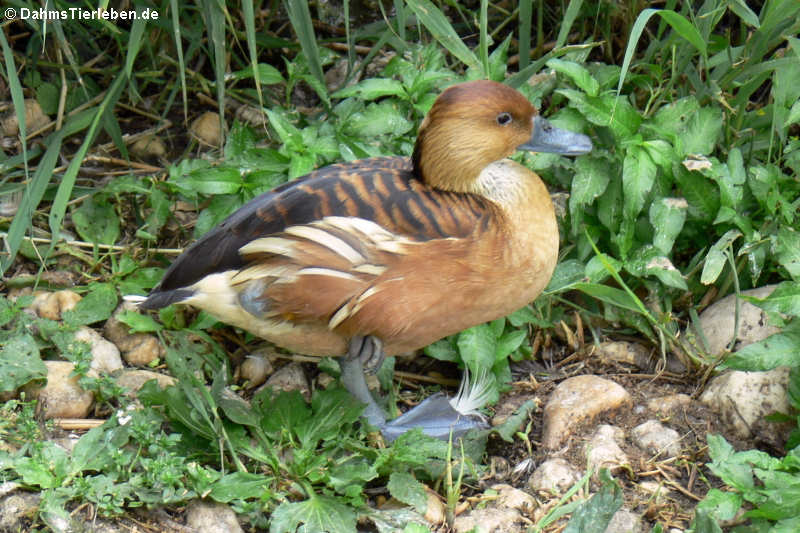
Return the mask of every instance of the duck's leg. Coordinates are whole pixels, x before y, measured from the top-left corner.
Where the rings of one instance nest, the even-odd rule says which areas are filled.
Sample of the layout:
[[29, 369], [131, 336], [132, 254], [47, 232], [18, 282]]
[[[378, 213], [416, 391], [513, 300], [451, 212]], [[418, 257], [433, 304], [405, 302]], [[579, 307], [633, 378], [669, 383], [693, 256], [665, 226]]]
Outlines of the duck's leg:
[[389, 443], [413, 428], [420, 428], [424, 434], [447, 441], [452, 431], [453, 439], [463, 436], [469, 429], [489, 427], [475, 410], [482, 404], [481, 396], [486, 393], [486, 388], [480, 379], [470, 387], [468, 376], [465, 373], [465, 380], [456, 398], [448, 399], [442, 392], [431, 396], [414, 408], [388, 423], [384, 412], [372, 396], [367, 386], [364, 373], [364, 363], [379, 367], [383, 357], [382, 342], [373, 336], [351, 338], [346, 356], [340, 359], [341, 380], [346, 389], [357, 399], [366, 405], [363, 416], [369, 424], [378, 428]]
[[340, 359], [341, 381], [345, 388], [358, 400], [367, 405], [362, 416], [374, 427], [382, 428], [386, 422], [386, 415], [374, 399], [368, 388], [365, 378], [364, 363], [374, 366], [376, 359], [381, 362], [384, 357], [382, 343], [377, 337], [372, 336], [351, 338], [347, 354]]

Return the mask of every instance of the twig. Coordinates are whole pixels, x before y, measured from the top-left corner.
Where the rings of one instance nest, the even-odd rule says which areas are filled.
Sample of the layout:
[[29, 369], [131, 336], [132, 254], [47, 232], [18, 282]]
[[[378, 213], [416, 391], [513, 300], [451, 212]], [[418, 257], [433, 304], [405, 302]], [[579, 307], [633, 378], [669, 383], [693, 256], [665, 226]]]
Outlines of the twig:
[[[64, 243], [65, 244], [82, 248], [94, 249], [96, 246], [99, 250], [116, 251], [144, 250], [144, 248], [136, 248], [129, 246], [101, 244], [75, 240], [65, 240]], [[182, 248], [146, 248], [149, 252], [166, 254], [171, 255], [180, 255], [185, 250]], [[49, 244], [54, 240], [47, 238], [25, 236], [22, 238], [34, 243], [45, 244]], [[0, 238], [6, 239], [8, 236], [8, 232], [0, 232]]]
[[56, 418], [54, 421], [55, 425], [62, 429], [70, 431], [79, 430], [88, 430], [100, 426], [106, 422], [106, 419], [86, 419], [64, 418]]

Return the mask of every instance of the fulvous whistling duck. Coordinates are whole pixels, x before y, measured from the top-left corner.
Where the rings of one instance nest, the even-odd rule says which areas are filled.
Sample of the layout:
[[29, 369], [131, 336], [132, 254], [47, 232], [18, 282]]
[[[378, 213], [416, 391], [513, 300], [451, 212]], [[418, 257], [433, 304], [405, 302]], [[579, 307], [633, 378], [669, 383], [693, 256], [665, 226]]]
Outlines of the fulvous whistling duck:
[[160, 283], [139, 307], [152, 310], [174, 303], [189, 304], [289, 350], [314, 356], [342, 356], [342, 383], [366, 407], [365, 418], [391, 440], [410, 427], [421, 427], [425, 433], [442, 438], [483, 425], [475, 410], [476, 393], [463, 390], [449, 403], [438, 394], [390, 423], [369, 392], [363, 374], [363, 363], [379, 364], [384, 355], [404, 354], [477, 324], [505, 316], [534, 300], [547, 284], [556, 265], [559, 240], [557, 224], [549, 192], [537, 174], [508, 158], [516, 149], [578, 156], [593, 148], [588, 136], [558, 129], [539, 116], [534, 106], [518, 91], [493, 81], [474, 81], [451, 86], [440, 95], [421, 124], [412, 157], [377, 157], [324, 167], [253, 199], [192, 245], [171, 265]]

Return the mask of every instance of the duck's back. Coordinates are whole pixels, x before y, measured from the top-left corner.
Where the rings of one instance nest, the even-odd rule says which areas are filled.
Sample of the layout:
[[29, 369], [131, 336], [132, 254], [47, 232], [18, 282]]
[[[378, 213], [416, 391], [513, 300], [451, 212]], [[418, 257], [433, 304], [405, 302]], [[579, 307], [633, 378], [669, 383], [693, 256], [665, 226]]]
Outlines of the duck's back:
[[392, 234], [416, 241], [463, 237], [471, 233], [486, 218], [485, 200], [473, 195], [448, 193], [431, 189], [415, 177], [409, 157], [376, 157], [324, 167], [274, 189], [251, 200], [190, 246], [172, 263], [158, 287], [154, 289], [141, 308], [156, 309], [182, 300], [188, 295], [186, 288], [212, 274], [245, 268], [250, 260], [242, 255], [241, 248], [257, 239], [280, 234], [288, 227], [308, 225], [328, 217], [351, 217], [373, 222]]

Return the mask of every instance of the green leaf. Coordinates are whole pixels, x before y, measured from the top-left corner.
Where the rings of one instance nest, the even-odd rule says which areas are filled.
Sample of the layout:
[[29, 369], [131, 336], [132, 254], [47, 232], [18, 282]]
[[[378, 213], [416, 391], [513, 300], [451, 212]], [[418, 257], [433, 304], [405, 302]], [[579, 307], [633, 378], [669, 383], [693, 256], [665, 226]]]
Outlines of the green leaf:
[[599, 84], [585, 67], [577, 63], [553, 58], [548, 61], [546, 65], [556, 71], [570, 78], [573, 82], [577, 86], [590, 96], [598, 96], [599, 92]]
[[691, 154], [696, 155], [706, 155], [712, 153], [722, 133], [723, 121], [723, 114], [720, 108], [704, 106], [690, 116], [686, 124], [685, 131], [681, 132], [680, 138], [682, 142], [682, 149], [678, 151], [683, 155]]
[[332, 97], [341, 98], [356, 96], [363, 100], [373, 100], [387, 96], [397, 96], [403, 98], [408, 98], [405, 89], [402, 83], [396, 80], [387, 78], [368, 78], [354, 85], [343, 88], [332, 95]]
[[794, 229], [786, 226], [781, 226], [776, 237], [774, 237], [773, 245], [778, 262], [787, 270], [792, 278], [796, 281], [800, 281], [800, 233]]
[[[466, 46], [448, 20], [435, 4], [427, 0], [407, 0], [407, 6], [414, 12], [418, 19], [441, 45], [457, 58], [469, 67], [482, 72], [481, 63], [472, 51]], [[484, 77], [489, 73], [483, 73]]]
[[794, 282], [786, 281], [779, 284], [765, 299], [760, 299], [744, 296], [749, 301], [768, 311], [798, 317], [800, 317], [800, 285]]
[[496, 339], [488, 324], [482, 324], [468, 329], [462, 332], [458, 335], [457, 344], [462, 359], [470, 370], [477, 372], [490, 369], [495, 364], [496, 343]]
[[363, 405], [353, 401], [353, 397], [344, 389], [337, 387], [332, 387], [325, 390], [316, 391], [312, 399], [312, 407], [313, 415], [296, 426], [295, 430], [304, 447], [312, 448], [321, 440], [327, 440], [337, 438], [344, 424], [351, 424], [358, 420], [363, 410]]
[[624, 159], [622, 177], [624, 196], [624, 203], [623, 212], [626, 219], [634, 220], [642, 209], [646, 198], [652, 189], [656, 178], [657, 168], [647, 151], [635, 146], [630, 146]]
[[226, 475], [214, 482], [208, 494], [209, 497], [218, 502], [227, 503], [236, 500], [245, 500], [259, 497], [261, 495], [270, 492], [269, 486], [272, 481], [271, 478], [261, 474], [242, 472], [236, 472]]
[[405, 112], [400, 109], [395, 101], [383, 101], [379, 103], [371, 103], [362, 111], [353, 114], [347, 124], [348, 131], [354, 135], [369, 138], [386, 134], [400, 136], [411, 130], [414, 126], [412, 122], [406, 118]]
[[243, 183], [241, 172], [239, 168], [229, 167], [214, 167], [216, 168], [199, 169], [192, 172], [183, 178], [180, 182], [175, 182], [179, 187], [191, 193], [199, 193], [209, 195], [215, 195], [232, 194], [239, 191]]
[[449, 339], [441, 339], [424, 348], [425, 354], [437, 360], [453, 362], [458, 362], [460, 359], [457, 351]]
[[618, 483], [609, 475], [607, 469], [601, 472], [602, 485], [599, 491], [574, 512], [563, 533], [604, 533], [617, 510], [622, 506], [623, 500], [622, 490]]
[[642, 120], [638, 112], [627, 100], [615, 98], [612, 94], [605, 94], [595, 97], [587, 95], [577, 90], [565, 89], [555, 91], [567, 97], [574, 106], [592, 123], [610, 128], [618, 139], [629, 139], [638, 130]]
[[38, 346], [34, 338], [29, 333], [22, 333], [13, 337], [5, 342], [0, 352], [0, 393], [10, 392], [34, 380], [44, 380], [47, 375], [47, 369], [40, 357]]
[[770, 336], [765, 339], [746, 346], [727, 357], [722, 366], [740, 370], [757, 371], [771, 370], [779, 366], [790, 366], [795, 367], [800, 366], [800, 328], [793, 328]]
[[639, 313], [641, 311], [637, 304], [629, 294], [623, 290], [605, 285], [590, 283], [578, 283], [573, 287], [588, 295], [599, 299], [607, 303], [632, 311]]
[[743, 503], [743, 499], [741, 494], [734, 492], [720, 491], [722, 490], [712, 488], [706, 495], [704, 499], [697, 505], [697, 510], [709, 513], [713, 517], [718, 520], [729, 520], [733, 519]]
[[593, 202], [596, 198], [604, 193], [610, 180], [608, 161], [593, 157], [582, 157], [577, 159], [575, 165], [576, 171], [572, 180], [569, 207], [572, 224], [573, 232], [577, 232], [579, 226], [582, 220], [583, 207]]
[[356, 513], [349, 507], [333, 497], [321, 495], [311, 494], [308, 500], [297, 502], [282, 502], [272, 513], [269, 533], [276, 533], [295, 532], [301, 524], [305, 524], [302, 531], [308, 532], [331, 533], [351, 533], [356, 530]]
[[112, 205], [100, 195], [93, 195], [82, 203], [80, 207], [72, 211], [72, 219], [79, 234], [85, 241], [101, 244], [114, 244], [119, 237], [120, 233], [119, 219]]
[[787, 127], [792, 124], [800, 122], [800, 100], [797, 100], [792, 106], [786, 119], [785, 118], [784, 127]]
[[160, 331], [164, 328], [149, 315], [144, 315], [132, 310], [125, 310], [117, 315], [116, 319], [130, 327], [130, 333], [149, 332], [155, 332]]
[[497, 343], [495, 355], [495, 360], [498, 361], [505, 358], [520, 347], [527, 337], [527, 329], [514, 329], [505, 333], [497, 339]]
[[557, 264], [554, 272], [544, 292], [547, 294], [556, 294], [570, 289], [574, 283], [578, 282], [586, 276], [585, 267], [582, 262], [576, 259], [568, 259]]
[[737, 230], [729, 230], [712, 246], [707, 255], [704, 264], [703, 270], [701, 276], [701, 283], [707, 285], [715, 282], [721, 273], [727, 259], [724, 250], [743, 234]]
[[653, 240], [653, 245], [664, 255], [670, 255], [675, 240], [680, 233], [684, 225], [686, 219], [688, 204], [684, 198], [665, 198], [663, 197], [656, 200], [651, 204], [649, 212], [649, 219], [651, 224], [655, 230], [655, 234]]
[[398, 500], [412, 507], [421, 514], [426, 513], [428, 496], [424, 485], [414, 478], [411, 474], [404, 472], [392, 472], [387, 487], [391, 495]]
[[[263, 63], [259, 63], [257, 66], [256, 72], [259, 82], [265, 85], [285, 83], [285, 80], [279, 71], [271, 65]], [[232, 73], [227, 77], [237, 80], [254, 78], [252, 65], [240, 70]]]
[[78, 302], [74, 308], [63, 313], [63, 318], [66, 323], [72, 326], [76, 326], [87, 325], [107, 319], [111, 316], [119, 301], [116, 289], [112, 284], [106, 283], [94, 283], [90, 285], [90, 291]]

